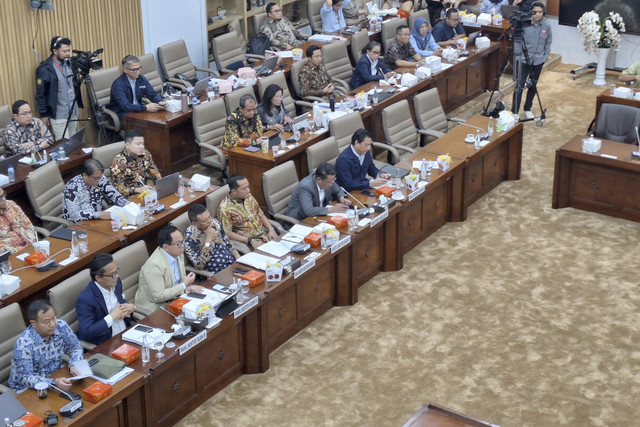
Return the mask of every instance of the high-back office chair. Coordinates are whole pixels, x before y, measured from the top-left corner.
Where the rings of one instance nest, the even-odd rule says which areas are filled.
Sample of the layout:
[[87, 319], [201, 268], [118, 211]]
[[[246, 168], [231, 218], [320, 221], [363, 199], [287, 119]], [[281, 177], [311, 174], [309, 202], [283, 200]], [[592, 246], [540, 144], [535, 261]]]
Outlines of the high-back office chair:
[[4, 154], [5, 150], [3, 134], [2, 129], [10, 122], [12, 118], [12, 114], [11, 109], [9, 105], [2, 105], [0, 108], [0, 155]]
[[304, 58], [300, 61], [295, 62], [291, 65], [290, 72], [290, 81], [297, 97], [300, 100], [295, 103], [299, 105], [304, 105], [312, 107], [314, 101], [325, 102], [324, 98], [313, 96], [309, 96], [303, 97], [301, 93], [300, 80], [300, 74], [302, 69], [304, 65], [308, 63], [308, 58]]
[[[407, 100], [403, 99], [384, 108], [381, 115], [382, 127], [386, 142], [396, 149], [400, 153], [413, 153], [420, 147], [420, 135], [413, 122], [409, 109], [409, 105]], [[392, 163], [395, 164], [401, 159], [392, 157]]]
[[13, 355], [13, 348], [15, 343], [23, 331], [25, 330], [26, 326], [19, 304], [15, 302], [0, 309], [0, 325], [3, 325], [0, 329], [0, 393], [10, 392], [10, 388], [5, 385], [10, 375], [11, 367], [11, 362]]
[[307, 5], [307, 14], [310, 26], [312, 30], [313, 34], [327, 34], [322, 28], [322, 20], [320, 12], [321, 8], [325, 4], [325, 0], [308, 0]]
[[228, 175], [228, 164], [227, 159], [224, 153], [220, 148], [225, 131], [226, 111], [224, 106], [225, 102], [224, 98], [218, 98], [209, 102], [197, 105], [193, 108], [192, 119], [195, 141], [198, 146], [198, 159], [200, 164], [221, 171], [223, 179]]
[[155, 60], [154, 55], [150, 53], [137, 57], [140, 61], [142, 75], [149, 81], [155, 91], [160, 94], [162, 91], [163, 81], [159, 71], [158, 71]]
[[399, 18], [397, 19], [389, 20], [383, 22], [381, 32], [381, 42], [384, 54], [390, 44], [396, 37], [396, 28], [401, 25], [407, 25], [407, 18]]
[[292, 224], [296, 224], [300, 222], [295, 218], [287, 216], [286, 213], [292, 194], [299, 182], [294, 162], [290, 160], [263, 173], [262, 178], [262, 190], [269, 215], [277, 221]]
[[[250, 60], [256, 61], [264, 59], [265, 56], [250, 54], [243, 50], [240, 41], [241, 37], [233, 31], [228, 33], [222, 34], [215, 37], [211, 40], [215, 61], [218, 68], [225, 73], [231, 73], [243, 66], [247, 66]], [[232, 68], [227, 68], [234, 63], [237, 64]]]
[[[60, 319], [65, 320], [73, 332], [77, 334], [78, 328], [78, 317], [75, 309], [75, 305], [79, 294], [89, 283], [91, 280], [89, 269], [84, 269], [58, 284], [47, 291], [49, 301], [54, 310], [56, 317]], [[87, 350], [94, 348], [94, 344], [80, 340], [82, 347]]]
[[282, 88], [283, 96], [282, 102], [284, 106], [288, 111], [288, 116], [292, 118], [296, 116], [296, 104], [289, 91], [288, 85], [285, 77], [284, 73], [277, 73], [266, 77], [258, 81], [258, 92], [261, 99], [262, 99], [264, 92], [269, 85], [275, 84]]
[[442, 106], [439, 95], [438, 89], [434, 87], [418, 94], [413, 99], [413, 105], [416, 122], [423, 136], [423, 145], [442, 136], [448, 132], [448, 121], [459, 123], [464, 123], [463, 119], [452, 117], [447, 117]]
[[253, 34], [258, 34], [262, 25], [267, 18], [267, 15], [266, 10], [265, 12], [261, 12], [251, 17], [250, 22], [252, 23], [253, 29]]
[[92, 157], [100, 162], [104, 167], [103, 175], [107, 178], [110, 178], [110, 166], [115, 156], [123, 150], [125, 145], [124, 141], [120, 141], [98, 147], [95, 147], [92, 151]]
[[[218, 218], [217, 211], [218, 213], [218, 208], [221, 202], [229, 193], [229, 185], [224, 185], [206, 196], [206, 206], [212, 217]], [[235, 240], [231, 240], [232, 245], [242, 254], [248, 254], [252, 250], [245, 244]]]
[[349, 83], [353, 74], [353, 66], [350, 61], [348, 54], [346, 43], [342, 42], [334, 42], [336, 43], [325, 44], [321, 47], [323, 58], [323, 62], [328, 73], [337, 89], [341, 89], [345, 93], [349, 93]]
[[605, 103], [600, 108], [596, 121], [595, 131], [594, 135], [599, 138], [632, 144], [637, 144], [637, 140], [635, 131], [636, 127], [640, 127], [640, 108], [625, 105]]
[[[113, 253], [113, 259], [120, 270], [119, 277], [122, 283], [123, 294], [126, 300], [131, 303], [134, 303], [135, 295], [138, 289], [139, 273], [142, 267], [149, 257], [145, 241], [140, 240]], [[151, 314], [136, 310], [133, 315], [138, 320], [149, 314]]]
[[[227, 115], [230, 115], [235, 109], [239, 107], [239, 103], [240, 99], [243, 95], [248, 94], [253, 95], [255, 99], [255, 93], [253, 87], [241, 87], [225, 95], [223, 99], [225, 104]], [[256, 105], [260, 102], [256, 99]]]
[[110, 92], [113, 81], [119, 77], [121, 73], [120, 67], [114, 66], [115, 67], [105, 68], [91, 72], [90, 75], [96, 95], [97, 103], [103, 107], [103, 111], [107, 119], [103, 126], [110, 131], [117, 134], [122, 138], [124, 133], [123, 130], [123, 126], [117, 114], [106, 107], [110, 102]]
[[227, 32], [235, 31], [242, 50], [244, 52], [248, 52], [247, 42], [244, 36], [239, 20], [236, 17], [229, 22], [227, 26]]
[[309, 146], [306, 150], [307, 164], [309, 173], [313, 173], [320, 164], [325, 163], [329, 163], [335, 165], [335, 162], [340, 153], [336, 140], [332, 135], [330, 137]]
[[349, 47], [353, 64], [357, 65], [363, 54], [362, 51], [365, 48], [369, 41], [368, 31], [362, 30], [355, 33], [351, 38]]
[[176, 74], [181, 74], [185, 76], [191, 85], [194, 85], [197, 80], [196, 70], [211, 74], [216, 77], [220, 77], [217, 71], [207, 68], [196, 67], [192, 62], [190, 57], [184, 40], [177, 40], [177, 41], [158, 47], [158, 61], [160, 65], [163, 78], [167, 81], [179, 86], [187, 86], [184, 81], [176, 77]]
[[65, 185], [56, 162], [49, 162], [32, 172], [26, 177], [24, 182], [28, 198], [36, 216], [42, 221], [44, 229], [38, 229], [38, 231], [46, 236], [56, 229], [66, 225], [71, 225], [72, 223], [62, 218], [62, 209], [63, 193]]
[[422, 17], [426, 19], [427, 23], [430, 23], [430, 21], [428, 9], [425, 8], [423, 9], [412, 12], [409, 16], [408, 21], [408, 25], [411, 30], [412, 30], [416, 19], [419, 17]]

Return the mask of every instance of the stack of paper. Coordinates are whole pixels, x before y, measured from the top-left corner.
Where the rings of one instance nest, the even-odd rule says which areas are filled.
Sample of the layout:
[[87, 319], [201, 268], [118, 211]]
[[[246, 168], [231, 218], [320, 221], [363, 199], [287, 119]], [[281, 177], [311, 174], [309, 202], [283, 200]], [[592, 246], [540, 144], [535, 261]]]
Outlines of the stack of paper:
[[267, 262], [274, 264], [280, 261], [278, 260], [280, 259], [258, 254], [254, 252], [247, 253], [236, 260], [239, 262], [260, 270], [266, 270], [266, 266]]

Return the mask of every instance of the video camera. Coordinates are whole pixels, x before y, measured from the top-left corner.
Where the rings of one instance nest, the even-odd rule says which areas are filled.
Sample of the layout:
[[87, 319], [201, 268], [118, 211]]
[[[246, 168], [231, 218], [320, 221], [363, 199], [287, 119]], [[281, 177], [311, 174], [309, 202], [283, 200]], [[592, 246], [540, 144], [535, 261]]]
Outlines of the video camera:
[[533, 25], [532, 17], [536, 12], [530, 11], [524, 11], [516, 10], [510, 18], [509, 18], [511, 23], [516, 30], [528, 27]]
[[71, 57], [70, 60], [74, 73], [78, 74], [82, 77], [88, 75], [90, 69], [97, 70], [103, 68], [103, 63], [102, 59], [96, 58], [99, 54], [103, 53], [104, 49], [100, 48], [93, 52], [85, 51], [74, 50], [72, 51], [76, 56]]

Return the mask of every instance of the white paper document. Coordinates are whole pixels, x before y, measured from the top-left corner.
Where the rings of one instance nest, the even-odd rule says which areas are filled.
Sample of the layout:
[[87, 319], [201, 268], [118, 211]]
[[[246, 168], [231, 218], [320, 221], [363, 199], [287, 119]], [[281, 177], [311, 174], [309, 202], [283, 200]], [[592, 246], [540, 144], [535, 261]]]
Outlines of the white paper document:
[[279, 258], [285, 255], [290, 252], [290, 249], [282, 243], [274, 241], [270, 241], [258, 247], [258, 249], [261, 251], [269, 254]]
[[79, 374], [75, 376], [68, 379], [70, 380], [76, 380], [86, 378], [92, 376], [92, 371], [90, 367], [87, 359], [83, 359], [73, 363], [73, 366]]
[[268, 262], [274, 264], [280, 261], [280, 259], [258, 254], [254, 252], [249, 253], [244, 255], [237, 259], [237, 262], [239, 262], [260, 270], [266, 270], [266, 263]]

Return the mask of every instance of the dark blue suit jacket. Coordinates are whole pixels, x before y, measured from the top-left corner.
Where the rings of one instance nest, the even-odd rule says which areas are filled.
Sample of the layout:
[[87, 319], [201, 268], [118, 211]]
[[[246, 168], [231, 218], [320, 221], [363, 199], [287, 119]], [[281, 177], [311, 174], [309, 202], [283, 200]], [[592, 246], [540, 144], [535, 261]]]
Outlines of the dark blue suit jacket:
[[368, 82], [371, 81], [384, 79], [384, 75], [392, 70], [387, 67], [380, 59], [376, 66], [376, 74], [371, 74], [371, 61], [365, 53], [359, 61], [356, 67], [350, 82], [350, 89], [352, 90], [363, 85]]
[[146, 97], [150, 102], [157, 103], [162, 101], [161, 95], [155, 92], [152, 86], [146, 78], [141, 75], [137, 78], [135, 83], [136, 91], [136, 98], [139, 104], [133, 104], [133, 93], [128, 78], [123, 72], [112, 84], [110, 94], [110, 102], [107, 108], [115, 112], [119, 116], [121, 120], [123, 115], [129, 112], [142, 112], [146, 111], [146, 106], [141, 104], [142, 97]]
[[[104, 317], [108, 315], [107, 307], [101, 292], [95, 282], [91, 281], [88, 285], [78, 296], [76, 304], [76, 311], [78, 318], [78, 338], [97, 345], [111, 338], [112, 334], [112, 328], [108, 327]], [[119, 303], [126, 303], [123, 294], [121, 281], [119, 277], [114, 291]], [[130, 318], [125, 318], [125, 323], [129, 326], [130, 322]]]
[[358, 158], [349, 145], [339, 156], [336, 161], [336, 180], [340, 186], [344, 187], [348, 191], [369, 188], [369, 180], [365, 177], [368, 175], [374, 178], [378, 176], [379, 170], [374, 164], [369, 150], [366, 154], [362, 166], [361, 166]]
[[442, 20], [437, 24], [433, 27], [432, 36], [436, 42], [441, 42], [446, 41], [451, 39], [457, 35], [465, 33], [464, 29], [461, 23], [458, 23], [455, 33], [452, 28], [447, 25], [446, 20]]

